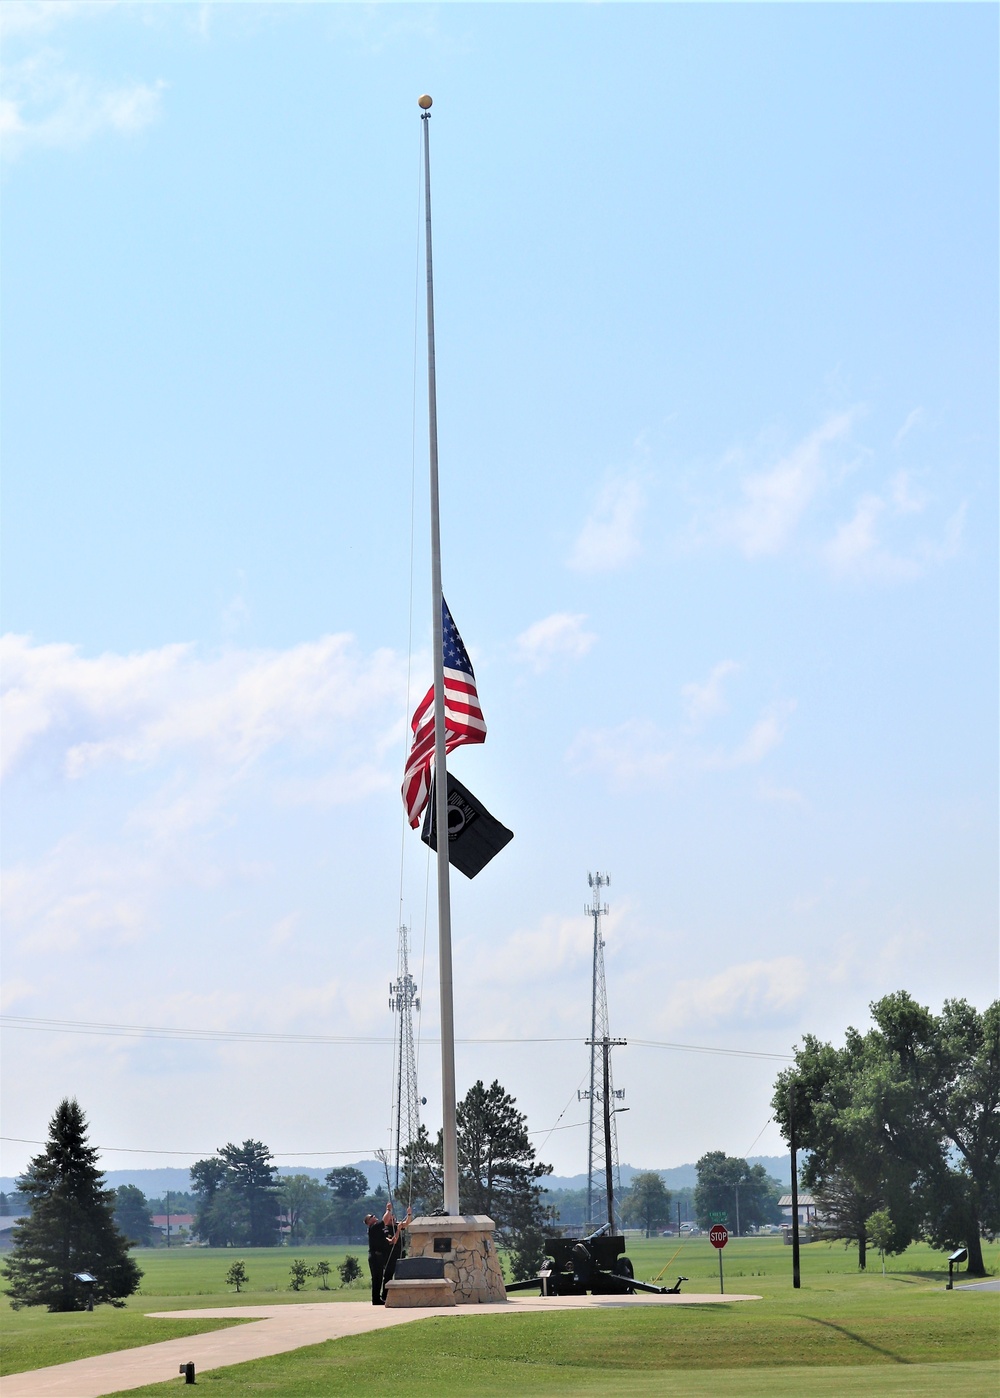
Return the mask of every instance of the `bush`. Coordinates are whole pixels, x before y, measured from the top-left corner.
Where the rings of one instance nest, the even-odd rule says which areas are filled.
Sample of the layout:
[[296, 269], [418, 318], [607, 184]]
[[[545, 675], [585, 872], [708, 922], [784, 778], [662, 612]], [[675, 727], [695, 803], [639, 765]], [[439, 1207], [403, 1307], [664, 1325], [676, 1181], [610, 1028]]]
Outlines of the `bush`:
[[310, 1269], [304, 1260], [300, 1259], [294, 1259], [290, 1268], [290, 1288], [294, 1291], [299, 1291], [304, 1287], [306, 1280], [310, 1274]]
[[339, 1265], [338, 1269], [342, 1286], [348, 1286], [362, 1277], [362, 1269], [357, 1257], [348, 1254], [343, 1263]]
[[240, 1293], [242, 1287], [248, 1285], [248, 1275], [243, 1261], [239, 1261], [232, 1264], [226, 1276], [225, 1280], [226, 1284], [235, 1286], [238, 1294]]

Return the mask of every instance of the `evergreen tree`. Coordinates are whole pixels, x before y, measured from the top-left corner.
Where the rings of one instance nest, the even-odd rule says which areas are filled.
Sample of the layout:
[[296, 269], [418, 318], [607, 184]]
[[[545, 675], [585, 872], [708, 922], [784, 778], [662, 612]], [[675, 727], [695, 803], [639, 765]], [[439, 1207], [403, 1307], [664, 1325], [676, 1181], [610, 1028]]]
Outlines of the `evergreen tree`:
[[[488, 1215], [496, 1225], [498, 1242], [510, 1249], [516, 1278], [533, 1274], [544, 1253], [543, 1227], [552, 1219], [552, 1210], [543, 1203], [540, 1181], [553, 1167], [537, 1162], [527, 1134], [525, 1116], [517, 1110], [515, 1101], [496, 1080], [488, 1089], [478, 1080], [457, 1106], [457, 1134], [460, 1202], [464, 1213]], [[419, 1201], [428, 1213], [442, 1206], [442, 1132], [433, 1144], [422, 1125], [417, 1139], [408, 1150], [402, 1196]]]
[[249, 1138], [239, 1146], [230, 1143], [219, 1149], [219, 1155], [226, 1164], [228, 1187], [241, 1205], [237, 1230], [238, 1240], [252, 1247], [271, 1246], [279, 1243], [279, 1203], [277, 1189], [276, 1168], [271, 1164], [272, 1154], [263, 1143]]
[[[104, 1177], [97, 1164], [97, 1151], [87, 1143], [87, 1122], [76, 1100], [66, 1099], [59, 1106], [49, 1126], [49, 1141], [44, 1151], [32, 1159], [17, 1187], [31, 1200], [32, 1216], [16, 1225], [11, 1255], [1, 1270], [10, 1284], [6, 1289], [13, 1307], [45, 1305], [51, 1312], [85, 1310], [89, 1290], [95, 1303], [107, 1302], [120, 1307], [138, 1288], [142, 1273], [129, 1255], [128, 1242], [114, 1222], [115, 1192], [104, 1187]], [[87, 1272], [97, 1279], [91, 1286], [79, 1283], [73, 1274]]]
[[192, 1186], [198, 1200], [195, 1228], [200, 1238], [214, 1246], [273, 1246], [279, 1242], [279, 1203], [275, 1168], [271, 1163], [271, 1153], [263, 1143], [248, 1138], [241, 1146], [230, 1143], [220, 1149], [217, 1156], [196, 1162], [190, 1172]]

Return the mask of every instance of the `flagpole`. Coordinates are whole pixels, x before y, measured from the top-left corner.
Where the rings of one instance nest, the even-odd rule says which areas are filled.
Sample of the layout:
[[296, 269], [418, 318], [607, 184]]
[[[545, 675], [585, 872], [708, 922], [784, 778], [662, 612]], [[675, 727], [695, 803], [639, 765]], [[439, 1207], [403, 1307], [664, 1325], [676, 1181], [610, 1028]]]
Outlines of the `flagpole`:
[[457, 1217], [459, 1210], [454, 1024], [448, 836], [448, 819], [443, 647], [443, 595], [441, 571], [436, 383], [429, 136], [430, 96], [419, 98], [423, 128], [427, 304], [430, 489], [435, 761], [435, 826], [437, 833], [437, 872], [441, 1024], [444, 1214]]

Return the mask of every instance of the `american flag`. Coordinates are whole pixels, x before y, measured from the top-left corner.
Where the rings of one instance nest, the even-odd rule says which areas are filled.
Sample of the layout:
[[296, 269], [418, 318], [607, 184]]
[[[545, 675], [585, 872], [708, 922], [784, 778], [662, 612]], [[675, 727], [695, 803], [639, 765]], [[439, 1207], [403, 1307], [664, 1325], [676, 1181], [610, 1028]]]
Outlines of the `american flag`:
[[[447, 754], [462, 744], [485, 742], [486, 728], [479, 702], [473, 669], [463, 642], [446, 603], [442, 597], [445, 725]], [[410, 826], [416, 829], [429, 796], [432, 764], [434, 759], [434, 691], [433, 684], [416, 709], [411, 724], [414, 736], [404, 774], [402, 795]]]

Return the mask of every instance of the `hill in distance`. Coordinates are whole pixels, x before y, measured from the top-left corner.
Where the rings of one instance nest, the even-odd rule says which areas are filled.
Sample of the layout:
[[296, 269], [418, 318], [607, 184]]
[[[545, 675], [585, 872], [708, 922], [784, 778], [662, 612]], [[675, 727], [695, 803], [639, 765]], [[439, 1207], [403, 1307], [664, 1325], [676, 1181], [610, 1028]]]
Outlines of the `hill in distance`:
[[[105, 1173], [108, 1188], [116, 1188], [122, 1185], [136, 1185], [149, 1198], [162, 1197], [166, 1191], [186, 1192], [190, 1190], [189, 1169], [180, 1167], [146, 1168], [111, 1170]], [[693, 1188], [697, 1184], [696, 1166], [692, 1163], [657, 1170], [670, 1190]], [[788, 1156], [758, 1156], [747, 1158], [750, 1165], [760, 1164], [786, 1188], [790, 1188], [790, 1166]], [[358, 1160], [352, 1165], [366, 1174], [371, 1190], [384, 1192], [385, 1172], [380, 1162], [373, 1160]], [[543, 1182], [549, 1191], [584, 1189], [587, 1183], [586, 1173], [571, 1176], [549, 1176]], [[321, 1166], [279, 1167], [279, 1175], [303, 1174], [322, 1181], [333, 1165]], [[643, 1168], [622, 1164], [620, 1168], [622, 1187], [628, 1188], [634, 1176]], [[14, 1177], [0, 1177], [0, 1192], [11, 1193], [16, 1189]]]

